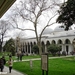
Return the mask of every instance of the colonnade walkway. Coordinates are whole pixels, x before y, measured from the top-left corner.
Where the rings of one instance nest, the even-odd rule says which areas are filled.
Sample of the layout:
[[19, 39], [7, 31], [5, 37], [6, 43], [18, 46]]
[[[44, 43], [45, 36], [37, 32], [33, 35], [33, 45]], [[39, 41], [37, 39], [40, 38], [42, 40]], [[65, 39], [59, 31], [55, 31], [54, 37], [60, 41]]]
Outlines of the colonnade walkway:
[[[22, 73], [21, 73], [13, 69], [12, 70], [10, 74], [9, 72], [9, 68], [5, 66], [4, 67], [4, 71], [2, 72], [0, 72], [0, 75], [27, 75]], [[55, 57], [49, 57], [49, 59], [61, 58], [73, 56], [71, 55], [67, 55], [69, 56], [65, 56]], [[21, 60], [24, 61], [28, 61], [32, 60], [33, 61], [37, 60], [41, 60], [41, 58], [34, 58], [36, 59], [31, 59]], [[17, 62], [15, 59], [14, 62]]]

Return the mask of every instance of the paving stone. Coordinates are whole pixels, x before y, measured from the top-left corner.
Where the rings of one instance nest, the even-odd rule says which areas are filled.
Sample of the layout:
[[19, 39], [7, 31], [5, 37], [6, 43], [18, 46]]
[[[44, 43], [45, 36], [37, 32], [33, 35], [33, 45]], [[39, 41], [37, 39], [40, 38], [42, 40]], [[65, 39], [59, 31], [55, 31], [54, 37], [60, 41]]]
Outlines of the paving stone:
[[13, 69], [12, 70], [10, 74], [9, 72], [9, 68], [5, 66], [4, 67], [3, 73], [2, 71], [0, 75], [26, 75], [24, 74], [19, 72]]

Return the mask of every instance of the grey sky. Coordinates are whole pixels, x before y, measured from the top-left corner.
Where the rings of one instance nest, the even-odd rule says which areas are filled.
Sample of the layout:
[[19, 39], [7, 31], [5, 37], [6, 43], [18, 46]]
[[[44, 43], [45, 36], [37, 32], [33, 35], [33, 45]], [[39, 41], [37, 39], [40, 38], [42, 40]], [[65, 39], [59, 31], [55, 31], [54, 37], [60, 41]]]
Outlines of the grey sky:
[[[11, 33], [9, 32], [8, 34], [10, 35], [10, 37], [13, 37], [14, 36], [16, 37], [19, 34], [19, 36], [23, 36], [24, 37], [23, 35], [27, 35], [25, 37], [32, 37], [36, 35], [32, 32], [31, 31], [25, 31], [25, 32], [22, 32], [22, 31], [16, 29], [15, 30], [11, 30]], [[12, 5], [12, 7], [4, 14], [4, 16], [2, 17], [2, 19], [7, 19], [7, 17], [9, 15], [11, 16], [12, 12], [11, 12], [12, 7], [14, 7], [15, 3]], [[57, 26], [61, 24], [57, 24], [50, 27], [49, 28], [55, 29]], [[27, 25], [27, 28], [31, 28], [32, 27], [31, 24], [26, 22]], [[42, 26], [40, 26], [38, 31], [40, 32], [41, 29], [42, 28]], [[20, 0], [16, 0], [16, 2], [18, 4]], [[56, 20], [56, 18], [53, 19], [53, 21]], [[64, 0], [61, 0], [63, 2]], [[47, 12], [48, 14], [49, 12]], [[43, 21], [45, 23], [45, 21]], [[9, 37], [7, 39], [9, 39]], [[21, 22], [20, 22], [21, 25]], [[23, 35], [22, 35], [23, 34]]]

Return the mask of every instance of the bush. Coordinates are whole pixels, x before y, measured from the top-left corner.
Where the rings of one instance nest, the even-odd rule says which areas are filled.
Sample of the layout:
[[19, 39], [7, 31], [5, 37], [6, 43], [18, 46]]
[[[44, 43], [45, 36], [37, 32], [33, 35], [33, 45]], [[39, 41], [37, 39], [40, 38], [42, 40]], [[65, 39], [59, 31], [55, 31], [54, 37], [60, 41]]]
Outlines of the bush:
[[61, 51], [61, 47], [55, 44], [53, 44], [47, 47], [49, 48], [47, 49], [49, 53], [50, 51], [53, 56], [55, 56], [57, 52], [60, 52]]
[[32, 47], [32, 51], [37, 54], [39, 53], [39, 49], [37, 45], [35, 45]]

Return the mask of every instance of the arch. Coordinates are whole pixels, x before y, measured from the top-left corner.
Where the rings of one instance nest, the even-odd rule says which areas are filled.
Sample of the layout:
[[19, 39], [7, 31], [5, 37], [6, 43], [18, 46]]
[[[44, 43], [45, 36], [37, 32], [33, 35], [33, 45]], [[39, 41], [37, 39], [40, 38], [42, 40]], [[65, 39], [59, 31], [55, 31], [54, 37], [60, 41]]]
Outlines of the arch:
[[46, 46], [50, 45], [50, 42], [48, 40], [46, 43]]
[[68, 39], [66, 39], [65, 42], [65, 44], [71, 44], [70, 40]]
[[52, 40], [51, 44], [56, 44], [56, 41], [54, 40]]
[[46, 47], [47, 49], [50, 44], [50, 42], [48, 40], [46, 43]]
[[68, 55], [70, 50], [69, 49], [70, 45], [68, 44], [72, 44], [71, 43], [69, 39], [65, 39], [65, 45], [66, 43], [65, 47], [66, 49], [65, 50], [67, 55]]
[[75, 37], [72, 42], [73, 45], [75, 42]]
[[36, 42], [34, 42], [34, 45], [36, 45]]
[[62, 44], [62, 40], [60, 38], [57, 43], [60, 44]]
[[41, 44], [44, 45], [44, 41], [42, 41]]

